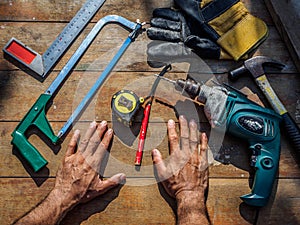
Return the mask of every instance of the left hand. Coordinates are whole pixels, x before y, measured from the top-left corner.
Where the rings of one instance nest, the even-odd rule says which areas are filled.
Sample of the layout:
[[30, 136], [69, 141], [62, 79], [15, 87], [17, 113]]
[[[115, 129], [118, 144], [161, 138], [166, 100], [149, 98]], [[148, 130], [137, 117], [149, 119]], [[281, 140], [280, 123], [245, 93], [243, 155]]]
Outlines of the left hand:
[[59, 170], [58, 170], [54, 189], [53, 190], [57, 197], [62, 198], [65, 205], [69, 207], [73, 206], [79, 203], [87, 202], [95, 197], [103, 194], [120, 183], [125, 182], [125, 175], [120, 173], [106, 180], [101, 179], [99, 176], [99, 172], [103, 158], [108, 154], [108, 148], [113, 136], [113, 130], [107, 128], [107, 122], [105, 121], [99, 124], [95, 122], [91, 123], [85, 135], [81, 140], [77, 150], [77, 144], [80, 138], [80, 134], [79, 130], [76, 130], [68, 146], [65, 157]]

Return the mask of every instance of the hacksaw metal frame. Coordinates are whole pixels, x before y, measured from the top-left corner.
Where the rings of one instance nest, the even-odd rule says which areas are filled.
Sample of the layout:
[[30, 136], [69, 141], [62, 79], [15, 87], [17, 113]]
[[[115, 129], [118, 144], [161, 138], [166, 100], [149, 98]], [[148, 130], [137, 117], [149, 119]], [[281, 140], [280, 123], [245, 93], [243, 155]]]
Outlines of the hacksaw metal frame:
[[[19, 151], [24, 158], [33, 169], [35, 173], [45, 166], [47, 162], [44, 158], [31, 143], [29, 143], [27, 135], [28, 130], [33, 126], [39, 129], [53, 144], [57, 144], [71, 127], [73, 123], [77, 120], [85, 108], [99, 89], [122, 56], [130, 44], [132, 43], [142, 30], [142, 24], [138, 22], [136, 23], [130, 21], [118, 15], [108, 15], [99, 20], [64, 67], [49, 87], [38, 99], [13, 132], [12, 135], [13, 138], [11, 142]], [[110, 23], [115, 23], [120, 25], [131, 32], [122, 45], [116, 54], [98, 78], [90, 90], [77, 107], [57, 135], [55, 135], [46, 116], [47, 107], [58, 91], [72, 70], [91, 44], [96, 37], [105, 25]]]

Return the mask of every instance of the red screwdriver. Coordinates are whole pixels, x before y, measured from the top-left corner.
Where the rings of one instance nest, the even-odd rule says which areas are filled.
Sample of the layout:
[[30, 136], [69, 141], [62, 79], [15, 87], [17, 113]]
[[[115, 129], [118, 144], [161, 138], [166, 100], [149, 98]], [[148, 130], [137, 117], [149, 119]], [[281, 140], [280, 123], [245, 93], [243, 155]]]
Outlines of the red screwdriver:
[[149, 121], [150, 113], [152, 104], [154, 97], [154, 95], [160, 80], [163, 75], [167, 72], [172, 69], [171, 65], [170, 64], [166, 66], [165, 66], [158, 76], [157, 77], [153, 85], [152, 86], [149, 96], [148, 96], [150, 100], [147, 103], [144, 110], [144, 116], [142, 122], [139, 136], [138, 147], [136, 154], [135, 161], [135, 166], [140, 166], [141, 164], [144, 146], [146, 137], [147, 129]]

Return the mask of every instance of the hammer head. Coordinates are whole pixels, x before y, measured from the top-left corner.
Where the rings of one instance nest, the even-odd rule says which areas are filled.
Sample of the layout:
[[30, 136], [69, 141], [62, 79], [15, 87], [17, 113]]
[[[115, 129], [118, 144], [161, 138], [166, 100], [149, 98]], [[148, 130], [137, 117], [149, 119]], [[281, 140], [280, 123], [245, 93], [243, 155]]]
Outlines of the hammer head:
[[256, 78], [261, 76], [264, 75], [264, 66], [269, 66], [282, 70], [285, 66], [285, 65], [275, 60], [268, 57], [262, 56], [256, 56], [254, 57], [249, 59], [244, 62], [244, 65], [236, 69], [229, 72], [229, 78], [232, 80], [236, 80], [241, 74], [246, 73], [250, 73], [256, 80]]

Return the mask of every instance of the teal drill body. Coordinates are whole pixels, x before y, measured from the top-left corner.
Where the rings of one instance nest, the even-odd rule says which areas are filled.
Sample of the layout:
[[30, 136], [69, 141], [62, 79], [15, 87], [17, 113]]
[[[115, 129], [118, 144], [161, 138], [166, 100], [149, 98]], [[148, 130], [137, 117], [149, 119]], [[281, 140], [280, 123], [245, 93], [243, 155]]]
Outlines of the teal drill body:
[[226, 104], [226, 114], [224, 117], [222, 122], [226, 122], [226, 131], [231, 134], [244, 140], [249, 143], [249, 149], [252, 154], [250, 164], [255, 167], [256, 171], [251, 193], [241, 196], [241, 199], [247, 204], [255, 206], [265, 206], [272, 191], [272, 188], [277, 174], [280, 155], [280, 125], [281, 117], [271, 109], [264, 108], [248, 99], [245, 95], [234, 90], [230, 90]]
[[[188, 94], [190, 98], [194, 99], [208, 107], [207, 111], [211, 114], [206, 116], [211, 119], [213, 115], [218, 115], [217, 120], [209, 121], [214, 123], [214, 129], [222, 130], [227, 132], [248, 142], [250, 150], [252, 154], [250, 163], [256, 170], [253, 184], [251, 189], [251, 193], [240, 197], [247, 204], [260, 207], [266, 205], [270, 196], [277, 173], [278, 169], [280, 154], [280, 125], [281, 119], [280, 115], [270, 109], [263, 107], [248, 99], [244, 94], [226, 84], [226, 88], [214, 88], [199, 84], [191, 80], [184, 80], [180, 79], [175, 82], [170, 80], [175, 86], [176, 90], [180, 91], [184, 90]], [[214, 99], [212, 104], [208, 103], [211, 99]], [[216, 106], [220, 105], [221, 107]]]

